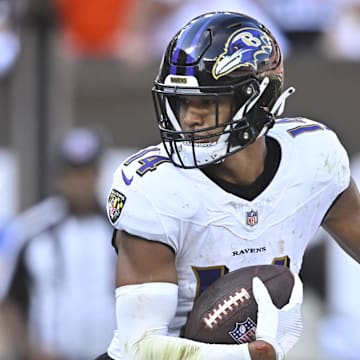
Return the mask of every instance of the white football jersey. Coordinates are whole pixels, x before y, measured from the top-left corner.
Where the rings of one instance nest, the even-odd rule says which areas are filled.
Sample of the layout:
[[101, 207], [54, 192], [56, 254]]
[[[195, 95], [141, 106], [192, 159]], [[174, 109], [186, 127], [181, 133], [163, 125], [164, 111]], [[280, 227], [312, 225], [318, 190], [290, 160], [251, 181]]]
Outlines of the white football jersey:
[[153, 146], [142, 150], [130, 157], [116, 170], [108, 202], [108, 216], [114, 227], [143, 238], [164, 243], [171, 247], [175, 253], [179, 287], [178, 310], [169, 330], [170, 335], [178, 335], [181, 327], [185, 324], [187, 313], [191, 310], [194, 300], [206, 287], [223, 274], [241, 267], [259, 264], [277, 264], [288, 266], [297, 274], [300, 270], [305, 248], [319, 227], [327, 211], [339, 194], [349, 186], [350, 175], [348, 156], [335, 133], [322, 124], [303, 118], [277, 119], [275, 126], [267, 133], [281, 145], [281, 159], [279, 167], [270, 184], [252, 201], [245, 200], [225, 191], [213, 182], [199, 169], [182, 169], [174, 166], [170, 161], [162, 145]]

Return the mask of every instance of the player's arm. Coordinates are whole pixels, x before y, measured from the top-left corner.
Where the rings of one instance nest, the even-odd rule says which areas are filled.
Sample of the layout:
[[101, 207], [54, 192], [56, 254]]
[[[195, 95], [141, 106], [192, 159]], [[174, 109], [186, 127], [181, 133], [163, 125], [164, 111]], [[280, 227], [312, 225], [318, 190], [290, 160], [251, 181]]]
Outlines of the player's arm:
[[328, 231], [345, 251], [357, 261], [360, 262], [360, 195], [357, 187], [353, 179], [351, 179], [349, 187], [339, 196], [328, 212], [322, 224], [324, 229]]
[[116, 306], [117, 329], [113, 340], [108, 350], [110, 357], [114, 359], [166, 359], [170, 357], [166, 354], [171, 354], [171, 359], [194, 359], [218, 360], [232, 358], [239, 360], [272, 360], [283, 358], [276, 355], [273, 347], [266, 341], [256, 341], [250, 344], [232, 345], [207, 344], [185, 339], [167, 336], [168, 325], [175, 315], [177, 304], [177, 278], [175, 264], [175, 256], [172, 250], [163, 244], [146, 240], [117, 230], [115, 242], [118, 250]]
[[116, 287], [133, 284], [139, 284], [153, 282], [163, 282], [177, 284], [177, 275], [175, 265], [175, 254], [171, 248], [161, 243], [153, 241], [149, 241], [136, 236], [131, 235], [123, 231], [117, 230], [115, 237], [115, 243], [118, 251], [118, 255], [116, 279]]

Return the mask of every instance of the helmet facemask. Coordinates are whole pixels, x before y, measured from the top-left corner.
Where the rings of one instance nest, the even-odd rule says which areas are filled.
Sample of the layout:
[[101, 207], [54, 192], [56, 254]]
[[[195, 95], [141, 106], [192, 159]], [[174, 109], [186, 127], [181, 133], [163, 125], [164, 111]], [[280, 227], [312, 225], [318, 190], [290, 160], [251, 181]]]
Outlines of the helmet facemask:
[[[254, 142], [262, 129], [254, 127], [247, 117], [270, 82], [266, 77], [260, 85], [255, 79], [248, 80], [239, 85], [221, 89], [208, 87], [194, 87], [164, 86], [157, 84], [153, 90], [156, 111], [158, 116], [160, 133], [166, 149], [175, 165], [185, 168], [202, 167], [222, 161], [227, 156]], [[204, 128], [192, 130], [183, 128], [181, 122], [181, 103], [189, 99], [197, 98], [201, 101], [211, 101], [213, 108], [213, 124]], [[229, 99], [230, 112], [228, 119], [223, 119], [221, 124], [219, 117], [219, 103], [225, 97]]]

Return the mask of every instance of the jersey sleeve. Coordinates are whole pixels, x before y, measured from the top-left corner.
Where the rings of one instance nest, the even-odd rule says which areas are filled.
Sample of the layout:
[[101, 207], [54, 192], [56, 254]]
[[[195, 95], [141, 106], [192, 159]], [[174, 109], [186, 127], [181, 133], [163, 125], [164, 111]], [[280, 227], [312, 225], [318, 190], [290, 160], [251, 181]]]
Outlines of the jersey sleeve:
[[[335, 132], [323, 124], [306, 118], [284, 118], [277, 121], [273, 129], [268, 133], [280, 142], [282, 149], [282, 168], [287, 170], [280, 173], [283, 177], [282, 182], [287, 190], [288, 201], [297, 209], [306, 209], [308, 216], [308, 230], [318, 228], [321, 224], [328, 211], [340, 194], [349, 187], [350, 177], [349, 158], [347, 152]], [[282, 188], [275, 188], [280, 192]]]
[[350, 182], [350, 173], [349, 158], [347, 152], [334, 132], [329, 131], [327, 135], [329, 135], [327, 140], [328, 144], [327, 148], [324, 148], [324, 152], [320, 151], [321, 160], [319, 161], [320, 167], [322, 166], [322, 170], [319, 170], [316, 175], [318, 183], [325, 183], [323, 190], [319, 196], [319, 204], [325, 204], [324, 211], [320, 220], [321, 224], [325, 216], [336, 200], [348, 187]]
[[350, 180], [350, 167], [348, 154], [335, 132], [331, 130], [325, 130], [326, 136], [318, 154], [320, 167], [323, 171], [318, 171], [317, 175], [319, 181], [328, 181], [329, 191], [333, 194], [334, 200], [349, 186]]
[[306, 177], [313, 178], [313, 193], [327, 189], [328, 196], [336, 197], [348, 187], [350, 180], [350, 175], [349, 158], [346, 150], [340, 141], [336, 133], [323, 124], [306, 118], [290, 118], [280, 120], [280, 125], [285, 127], [286, 131], [282, 132], [282, 136], [292, 140], [296, 148], [296, 154], [298, 166], [296, 170]]
[[157, 186], [156, 182], [153, 177], [159, 178], [158, 170], [144, 175], [137, 172], [138, 168], [135, 163], [128, 166], [125, 162], [118, 167], [114, 174], [111, 189], [110, 188], [107, 204], [107, 214], [110, 221], [116, 229], [123, 230], [133, 235], [149, 240], [158, 241], [168, 245], [176, 251], [177, 247], [178, 227], [176, 219], [164, 215], [164, 211], [159, 208], [159, 202], [160, 196], [164, 196], [161, 192], [161, 185]]
[[337, 184], [339, 189], [339, 193], [340, 193], [347, 189], [349, 185], [350, 181], [351, 172], [350, 169], [350, 163], [348, 154], [344, 147], [342, 146], [340, 142], [339, 141], [338, 162], [339, 166], [338, 175], [338, 180]]

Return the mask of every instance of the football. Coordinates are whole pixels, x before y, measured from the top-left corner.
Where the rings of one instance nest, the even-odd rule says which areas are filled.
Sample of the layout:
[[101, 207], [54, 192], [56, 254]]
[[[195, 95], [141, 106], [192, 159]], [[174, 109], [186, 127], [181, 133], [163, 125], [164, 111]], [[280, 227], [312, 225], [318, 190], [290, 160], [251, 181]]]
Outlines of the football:
[[255, 276], [260, 278], [268, 290], [273, 302], [279, 309], [288, 303], [294, 283], [294, 277], [290, 270], [286, 267], [278, 265], [257, 265], [242, 268], [230, 272], [213, 283], [201, 294], [195, 302], [192, 310], [189, 315], [184, 331], [184, 337], [198, 341], [210, 343], [227, 344], [239, 344], [254, 341], [257, 321], [257, 304], [252, 292], [252, 280]]

